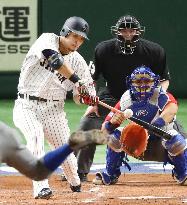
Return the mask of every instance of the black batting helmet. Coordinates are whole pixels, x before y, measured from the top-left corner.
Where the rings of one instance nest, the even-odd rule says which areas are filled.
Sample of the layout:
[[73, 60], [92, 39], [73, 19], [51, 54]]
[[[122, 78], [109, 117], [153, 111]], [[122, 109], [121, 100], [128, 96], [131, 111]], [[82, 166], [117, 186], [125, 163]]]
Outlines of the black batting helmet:
[[[136, 48], [136, 43], [139, 39], [140, 35], [145, 31], [145, 27], [142, 27], [137, 19], [133, 16], [129, 15], [125, 15], [125, 16], [120, 17], [117, 22], [116, 25], [111, 27], [111, 30], [112, 34], [116, 36], [120, 44], [120, 48], [124, 54], [132, 54], [134, 51], [135, 46]], [[128, 28], [136, 30], [137, 32], [136, 34], [131, 41], [124, 39], [120, 32], [120, 30], [124, 29], [127, 28]]]
[[89, 26], [87, 22], [82, 18], [80, 17], [74, 16], [69, 18], [68, 18], [65, 22], [60, 32], [61, 37], [62, 36], [66, 36], [71, 32], [75, 33], [85, 38], [86, 39], [88, 39], [87, 35], [88, 35], [89, 30]]

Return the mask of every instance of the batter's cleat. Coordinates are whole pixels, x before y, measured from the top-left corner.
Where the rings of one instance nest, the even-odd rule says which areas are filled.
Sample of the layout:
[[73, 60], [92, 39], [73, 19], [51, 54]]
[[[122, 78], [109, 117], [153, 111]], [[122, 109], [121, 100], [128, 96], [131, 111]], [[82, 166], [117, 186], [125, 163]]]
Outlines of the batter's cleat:
[[169, 156], [169, 157], [171, 161], [170, 163], [175, 166], [174, 167], [173, 172], [172, 172], [174, 177], [176, 178], [177, 182], [181, 185], [187, 185], [187, 148], [183, 153], [177, 156]]
[[87, 174], [88, 173], [78, 173], [79, 177], [81, 182], [87, 182], [88, 181]]
[[74, 186], [70, 185], [71, 190], [74, 192], [81, 192], [81, 183], [80, 185]]
[[50, 188], [43, 188], [38, 194], [35, 198], [36, 199], [47, 199], [47, 200], [51, 197], [53, 196], [52, 192]]
[[96, 172], [96, 176], [94, 180], [93, 179], [93, 184], [98, 185], [112, 185], [117, 183], [118, 181], [118, 177], [110, 176], [106, 173], [104, 172], [100, 173], [99, 171], [97, 174]]
[[72, 133], [69, 139], [69, 144], [72, 150], [77, 150], [86, 146], [90, 144], [106, 144], [107, 142], [107, 134], [102, 131], [98, 129], [92, 129], [94, 130], [84, 131], [79, 131]]

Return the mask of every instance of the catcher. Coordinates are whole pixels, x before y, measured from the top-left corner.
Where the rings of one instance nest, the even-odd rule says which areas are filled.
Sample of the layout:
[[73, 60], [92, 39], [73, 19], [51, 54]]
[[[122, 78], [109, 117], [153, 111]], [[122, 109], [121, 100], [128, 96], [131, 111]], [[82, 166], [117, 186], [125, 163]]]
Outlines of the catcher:
[[103, 123], [102, 129], [113, 135], [114, 143], [107, 147], [106, 164], [106, 172], [97, 173], [93, 183], [98, 185], [103, 184], [107, 185], [114, 184], [118, 181], [119, 176], [121, 175], [120, 168], [124, 162], [130, 170], [130, 167], [124, 159], [128, 154], [141, 160], [148, 161], [153, 161], [164, 162], [165, 166], [167, 162], [174, 166], [173, 173], [177, 181], [180, 185], [184, 185], [187, 178], [187, 156], [186, 141], [183, 136], [173, 129], [173, 124], [178, 108], [177, 102], [173, 96], [169, 93], [166, 93], [159, 84], [159, 76], [156, 75], [147, 67], [142, 66], [135, 69], [131, 75], [127, 77], [126, 83], [127, 83], [129, 89], [123, 94], [120, 100], [115, 107], [119, 110], [124, 111], [129, 108], [133, 111], [132, 116], [145, 121], [170, 133], [173, 137], [169, 140], [165, 140], [150, 133], [148, 137], [148, 132], [138, 125], [134, 123], [129, 123], [121, 132], [118, 128], [126, 118], [130, 117], [123, 114], [123, 112], [110, 112]]

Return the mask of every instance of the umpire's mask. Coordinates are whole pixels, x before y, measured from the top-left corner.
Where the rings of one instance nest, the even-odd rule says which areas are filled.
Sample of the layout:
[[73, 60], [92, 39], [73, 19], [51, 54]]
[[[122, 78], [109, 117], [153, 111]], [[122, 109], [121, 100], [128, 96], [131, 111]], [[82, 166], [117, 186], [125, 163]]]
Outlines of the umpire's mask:
[[[111, 27], [111, 31], [114, 36], [115, 34], [115, 38], [116, 36], [119, 43], [120, 48], [123, 54], [131, 54], [133, 53], [136, 46], [136, 42], [138, 41], [141, 34], [145, 31], [145, 27], [142, 27], [137, 19], [133, 16], [129, 15], [125, 15], [120, 18], [119, 19], [116, 24], [116, 25]], [[125, 38], [122, 34], [122, 30], [123, 31], [126, 29], [132, 30], [136, 31], [132, 38], [130, 40]]]

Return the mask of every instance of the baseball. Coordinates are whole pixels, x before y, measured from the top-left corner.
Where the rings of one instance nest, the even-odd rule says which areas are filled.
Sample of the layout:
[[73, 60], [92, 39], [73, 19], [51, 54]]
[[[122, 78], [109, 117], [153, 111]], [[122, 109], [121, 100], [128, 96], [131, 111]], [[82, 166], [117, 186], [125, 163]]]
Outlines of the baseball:
[[124, 112], [125, 117], [128, 118], [132, 117], [133, 115], [133, 111], [130, 109], [126, 109]]

